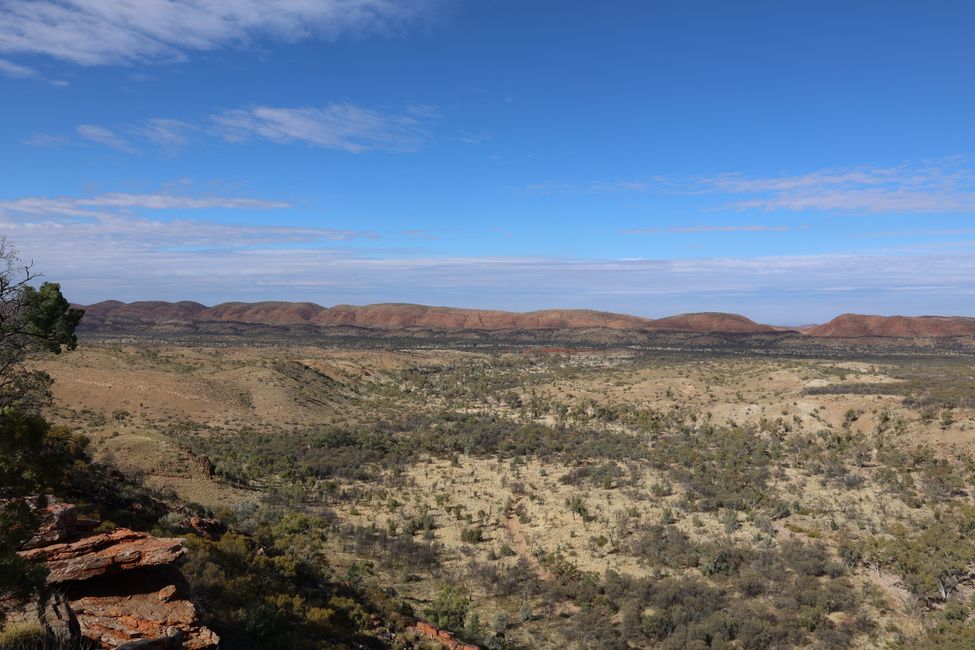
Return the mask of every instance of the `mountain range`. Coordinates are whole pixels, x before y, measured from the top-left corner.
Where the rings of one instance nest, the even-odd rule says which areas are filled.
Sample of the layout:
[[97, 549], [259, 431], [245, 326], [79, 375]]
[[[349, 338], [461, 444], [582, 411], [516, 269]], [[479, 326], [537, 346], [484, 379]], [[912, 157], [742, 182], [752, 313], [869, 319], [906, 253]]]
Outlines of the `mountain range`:
[[844, 314], [824, 324], [790, 328], [757, 323], [741, 315], [715, 312], [688, 313], [657, 319], [649, 319], [630, 315], [581, 309], [556, 309], [521, 313], [514, 312], [390, 303], [361, 306], [343, 305], [328, 307], [306, 302], [228, 302], [209, 307], [196, 302], [143, 301], [128, 303], [111, 300], [81, 307], [86, 311], [84, 329], [95, 330], [126, 323], [137, 324], [241, 323], [274, 326], [352, 327], [376, 330], [408, 330], [412, 328], [446, 331], [517, 331], [598, 329], [652, 332], [656, 331], [740, 334], [756, 334], [795, 331], [811, 337], [832, 338], [852, 338], [875, 337], [904, 338], [975, 337], [975, 318], [963, 317], [921, 316], [917, 317]]

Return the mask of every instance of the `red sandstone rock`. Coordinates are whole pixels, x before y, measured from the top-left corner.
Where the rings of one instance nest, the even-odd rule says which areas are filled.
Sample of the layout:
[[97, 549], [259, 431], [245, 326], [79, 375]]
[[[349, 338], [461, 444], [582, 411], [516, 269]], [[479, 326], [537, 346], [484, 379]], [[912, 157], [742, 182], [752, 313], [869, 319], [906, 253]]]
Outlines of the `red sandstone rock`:
[[153, 593], [142, 593], [120, 596], [87, 596], [71, 600], [69, 604], [77, 617], [83, 636], [97, 643], [104, 648], [115, 648], [123, 644], [135, 643], [131, 648], [182, 648], [186, 650], [209, 650], [218, 647], [219, 639], [210, 629], [199, 625], [194, 605], [188, 601], [175, 598], [176, 588], [171, 585]]
[[449, 650], [480, 650], [478, 646], [462, 642], [458, 640], [449, 632], [443, 630], [439, 630], [431, 624], [420, 621], [415, 624], [414, 628], [419, 635], [429, 640], [437, 642]]
[[98, 576], [109, 575], [137, 568], [170, 564], [185, 554], [184, 540], [176, 538], [155, 538], [150, 535], [125, 529], [119, 529], [111, 533], [91, 536], [75, 542], [58, 544], [19, 552], [22, 557], [46, 563], [49, 572], [47, 582], [51, 584], [84, 580]]
[[[187, 552], [182, 539], [165, 539], [121, 528], [109, 534], [92, 535], [73, 542], [62, 542], [78, 534], [85, 527], [74, 506], [57, 502], [48, 502], [42, 526], [20, 556], [39, 562], [45, 562], [49, 571], [48, 582], [60, 585], [50, 606], [52, 612], [40, 618], [38, 611], [23, 611], [20, 619], [63, 623], [64, 632], [76, 641], [82, 636], [102, 648], [120, 650], [215, 650], [220, 640], [215, 633], [199, 623], [194, 605], [180, 596], [176, 586], [166, 581], [179, 577], [172, 564]], [[198, 527], [219, 527], [219, 523], [194, 517]]]
[[201, 537], [213, 541], [218, 541], [226, 531], [226, 526], [221, 522], [217, 520], [204, 518], [196, 516], [192, 516], [181, 521], [180, 526], [191, 529]]

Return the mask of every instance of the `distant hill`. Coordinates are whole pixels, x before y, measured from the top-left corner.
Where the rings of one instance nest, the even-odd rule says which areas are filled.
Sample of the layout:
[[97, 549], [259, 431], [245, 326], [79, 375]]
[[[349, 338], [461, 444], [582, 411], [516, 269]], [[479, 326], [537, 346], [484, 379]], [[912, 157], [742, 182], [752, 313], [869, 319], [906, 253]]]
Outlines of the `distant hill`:
[[761, 333], [781, 331], [781, 328], [759, 324], [741, 315], [717, 312], [701, 312], [676, 315], [654, 320], [651, 329], [658, 330], [727, 333]]
[[737, 314], [711, 313], [684, 314], [660, 319], [648, 319], [628, 315], [588, 310], [549, 310], [521, 313], [500, 311], [427, 306], [411, 304], [378, 304], [363, 306], [340, 305], [328, 308], [311, 303], [269, 302], [246, 303], [230, 302], [209, 307], [193, 302], [172, 303], [155, 301], [124, 303], [117, 301], [107, 301], [86, 306], [85, 326], [90, 329], [112, 322], [172, 323], [227, 322], [270, 325], [352, 326], [361, 328], [399, 330], [413, 328], [450, 331], [471, 330], [495, 331], [500, 330], [593, 329], [738, 333], [771, 333], [781, 329], [757, 323]]
[[911, 317], [844, 314], [824, 324], [789, 328], [760, 324], [738, 314], [715, 312], [686, 313], [658, 319], [583, 309], [558, 309], [529, 312], [514, 312], [390, 303], [361, 306], [343, 305], [328, 307], [306, 302], [227, 302], [210, 307], [191, 301], [172, 302], [148, 301], [127, 303], [111, 300], [82, 307], [87, 311], [81, 328], [91, 331], [115, 329], [125, 325], [163, 327], [175, 330], [188, 326], [229, 327], [235, 324], [308, 330], [320, 328], [353, 328], [358, 330], [393, 331], [425, 330], [432, 332], [510, 332], [573, 331], [584, 337], [586, 331], [649, 332], [685, 332], [701, 334], [745, 334], [800, 333], [809, 337], [845, 339], [864, 338], [910, 338], [975, 337], [975, 318], [931, 316]]
[[805, 334], [816, 337], [847, 338], [878, 337], [898, 338], [907, 337], [927, 338], [961, 336], [975, 336], [975, 318], [959, 317], [925, 316], [916, 317], [894, 316], [889, 317], [854, 314], [843, 314], [824, 324], [803, 330]]

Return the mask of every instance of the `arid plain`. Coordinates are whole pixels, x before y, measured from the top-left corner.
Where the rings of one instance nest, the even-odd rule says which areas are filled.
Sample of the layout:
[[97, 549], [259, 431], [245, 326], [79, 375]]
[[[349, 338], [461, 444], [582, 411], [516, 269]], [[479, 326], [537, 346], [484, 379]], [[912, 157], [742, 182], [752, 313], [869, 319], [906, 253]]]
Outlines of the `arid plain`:
[[894, 539], [923, 555], [942, 552], [920, 538], [937, 523], [963, 532], [972, 516], [975, 379], [969, 355], [834, 353], [822, 356], [641, 350], [639, 346], [547, 347], [526, 345], [374, 344], [198, 343], [95, 337], [73, 352], [39, 363], [55, 379], [52, 419], [91, 438], [94, 457], [164, 495], [232, 523], [258, 508], [281, 507], [316, 517], [319, 556], [340, 579], [385, 591], [401, 610], [428, 621], [454, 592], [467, 600], [460, 622], [440, 617], [460, 637], [490, 647], [563, 647], [584, 638], [589, 647], [685, 647], [690, 640], [727, 637], [727, 647], [937, 647], [939, 631], [973, 591], [968, 566], [955, 571], [946, 594], [944, 567], [925, 568], [884, 546]]

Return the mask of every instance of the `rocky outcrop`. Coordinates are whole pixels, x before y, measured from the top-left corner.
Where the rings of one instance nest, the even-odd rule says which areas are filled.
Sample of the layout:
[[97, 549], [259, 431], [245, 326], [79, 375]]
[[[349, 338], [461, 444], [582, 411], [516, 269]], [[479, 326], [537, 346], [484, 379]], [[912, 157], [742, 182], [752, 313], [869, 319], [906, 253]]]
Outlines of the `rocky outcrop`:
[[[19, 554], [23, 557], [44, 564], [48, 571], [47, 582], [55, 586], [56, 602], [52, 601], [42, 613], [34, 614], [50, 627], [60, 626], [59, 633], [82, 637], [98, 647], [155, 650], [211, 650], [218, 647], [219, 639], [215, 633], [200, 624], [195, 607], [181, 592], [184, 581], [175, 564], [187, 551], [182, 538], [156, 538], [146, 533], [123, 529], [97, 534], [85, 533], [86, 521], [78, 517], [76, 507], [52, 501], [45, 508], [45, 518], [37, 533]], [[209, 520], [199, 519], [193, 527], [218, 529]]]
[[218, 520], [199, 517], [197, 516], [191, 516], [181, 521], [180, 526], [186, 529], [190, 529], [202, 538], [212, 541], [219, 541], [227, 530], [225, 525]]
[[462, 642], [456, 639], [453, 634], [444, 630], [439, 630], [434, 626], [421, 621], [416, 623], [413, 628], [420, 637], [439, 643], [444, 648], [448, 650], [480, 650], [478, 646]]
[[[74, 536], [77, 532], [78, 515], [77, 508], [72, 504], [68, 504], [49, 499], [44, 507], [43, 519], [35, 535], [24, 545], [23, 549], [34, 549], [64, 541]], [[36, 501], [31, 507], [37, 508]]]
[[176, 586], [168, 585], [155, 592], [100, 596], [84, 596], [70, 601], [70, 605], [77, 619], [84, 636], [105, 648], [181, 648], [187, 650], [203, 650], [217, 647], [219, 639], [212, 631], [199, 625], [194, 605], [188, 601], [178, 598]]
[[55, 544], [23, 551], [19, 554], [24, 558], [45, 563], [48, 570], [47, 583], [52, 584], [78, 581], [140, 568], [172, 564], [186, 552], [183, 538], [155, 538], [150, 535], [125, 529], [118, 529], [112, 533], [93, 535], [75, 542]]

